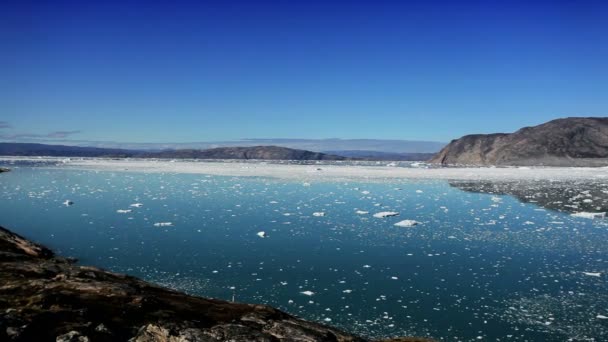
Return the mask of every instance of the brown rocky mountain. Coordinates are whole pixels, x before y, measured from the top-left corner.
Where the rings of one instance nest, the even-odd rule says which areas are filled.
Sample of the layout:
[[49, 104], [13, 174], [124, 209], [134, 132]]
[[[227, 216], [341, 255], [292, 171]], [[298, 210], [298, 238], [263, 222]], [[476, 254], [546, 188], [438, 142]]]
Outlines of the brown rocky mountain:
[[[148, 283], [133, 277], [109, 272], [93, 267], [75, 265], [74, 261], [57, 256], [50, 250], [0, 227], [0, 341], [74, 342], [117, 341], [147, 342], [242, 341], [368, 341], [363, 338], [317, 323], [305, 321], [268, 306], [238, 303], [192, 296]], [[397, 338], [389, 341], [398, 342], [430, 341], [423, 338]]]
[[504, 133], [468, 135], [452, 141], [428, 162], [444, 164], [488, 165], [551, 166], [608, 166], [608, 117], [597, 117], [557, 119], [534, 127], [526, 127], [510, 134]]

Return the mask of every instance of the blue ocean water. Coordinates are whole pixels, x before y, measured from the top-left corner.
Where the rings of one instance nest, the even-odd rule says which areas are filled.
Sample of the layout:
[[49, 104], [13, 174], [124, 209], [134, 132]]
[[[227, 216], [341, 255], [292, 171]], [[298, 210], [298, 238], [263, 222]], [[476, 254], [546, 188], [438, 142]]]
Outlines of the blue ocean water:
[[[209, 176], [197, 174], [142, 173], [77, 170], [41, 167], [18, 167], [0, 176], [0, 225], [55, 249], [60, 255], [77, 257], [81, 263], [137, 276], [149, 281], [197, 295], [244, 302], [268, 304], [304, 318], [328, 324], [369, 337], [416, 335], [448, 340], [482, 340], [519, 341], [608, 340], [608, 224], [606, 220], [578, 218], [509, 196], [462, 191], [445, 181], [397, 180], [368, 182], [352, 181], [305, 183], [300, 181], [266, 178]], [[408, 218], [421, 224], [406, 229], [393, 224]], [[399, 212], [399, 217], [374, 218], [373, 214], [384, 211]], [[171, 226], [154, 225], [171, 221]]]

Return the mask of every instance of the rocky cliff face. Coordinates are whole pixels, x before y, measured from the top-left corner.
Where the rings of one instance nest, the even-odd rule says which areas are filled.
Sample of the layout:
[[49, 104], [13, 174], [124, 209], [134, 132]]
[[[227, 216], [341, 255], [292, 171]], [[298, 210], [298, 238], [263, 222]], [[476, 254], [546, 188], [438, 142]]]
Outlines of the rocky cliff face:
[[[73, 261], [57, 256], [47, 248], [33, 243], [5, 229], [0, 227], [0, 341], [79, 341], [185, 342], [190, 341], [365, 341], [365, 339], [323, 325], [302, 320], [268, 306], [236, 303], [190, 296], [151, 284], [129, 276], [108, 272], [92, 267], [74, 265]], [[426, 341], [425, 339], [401, 338], [392, 341]]]
[[484, 135], [468, 135], [452, 141], [429, 161], [433, 163], [450, 164], [485, 165], [523, 165], [568, 166], [603, 166], [608, 165], [608, 117], [600, 118], [572, 118], [558, 119], [537, 126], [523, 128], [514, 133], [508, 134], [501, 133]]

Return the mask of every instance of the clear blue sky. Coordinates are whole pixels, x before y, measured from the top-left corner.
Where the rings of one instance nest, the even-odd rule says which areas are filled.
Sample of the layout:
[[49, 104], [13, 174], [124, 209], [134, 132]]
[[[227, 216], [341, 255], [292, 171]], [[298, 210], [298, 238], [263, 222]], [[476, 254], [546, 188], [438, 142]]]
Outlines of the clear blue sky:
[[179, 2], [43, 1], [6, 1], [0, 5], [0, 133], [4, 135], [61, 136], [75, 139], [138, 142], [177, 142], [255, 138], [366, 138], [448, 140], [465, 134], [509, 131], [564, 116], [608, 116], [608, 1], [595, 1], [443, 1], [220, 1]]

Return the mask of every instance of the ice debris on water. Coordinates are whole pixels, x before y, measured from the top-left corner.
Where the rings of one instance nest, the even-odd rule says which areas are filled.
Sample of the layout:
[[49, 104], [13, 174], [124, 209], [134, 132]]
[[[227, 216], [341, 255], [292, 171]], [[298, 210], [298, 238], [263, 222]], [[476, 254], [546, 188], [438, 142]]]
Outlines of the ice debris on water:
[[133, 203], [135, 204], [131, 204], [130, 207], [134, 207], [139, 208], [143, 206], [143, 204], [141, 203]]
[[173, 226], [173, 223], [171, 222], [156, 222], [158, 223], [154, 223], [155, 228], [156, 227], [160, 227]]
[[367, 211], [359, 210], [358, 209], [355, 213], [359, 215], [365, 215], [370, 213]]
[[70, 206], [74, 204], [74, 202], [70, 200], [65, 200], [63, 203], [63, 205], [68, 206]]
[[299, 292], [302, 294], [308, 296], [313, 296], [315, 293], [311, 291], [308, 290], [306, 291]]
[[133, 211], [130, 209], [119, 209], [115, 212], [120, 213], [130, 213]]
[[261, 231], [256, 234], [256, 235], [260, 237], [261, 238], [265, 238], [267, 237], [267, 233], [266, 235], [265, 231]]
[[313, 216], [317, 217], [321, 217], [325, 216], [325, 212], [315, 212], [314, 211]]

